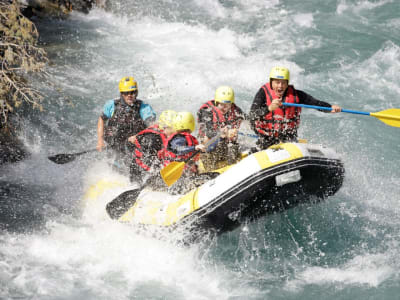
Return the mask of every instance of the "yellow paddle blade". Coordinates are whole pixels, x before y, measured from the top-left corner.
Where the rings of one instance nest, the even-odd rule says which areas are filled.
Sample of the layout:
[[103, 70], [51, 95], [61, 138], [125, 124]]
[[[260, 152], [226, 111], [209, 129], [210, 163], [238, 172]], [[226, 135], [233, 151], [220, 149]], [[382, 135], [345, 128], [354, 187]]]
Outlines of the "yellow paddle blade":
[[400, 127], [400, 109], [398, 109], [392, 108], [394, 109], [389, 109], [375, 113], [370, 113], [370, 115], [375, 117], [377, 118], [386, 124], [390, 126], [396, 127]]
[[168, 187], [175, 183], [181, 176], [183, 172], [185, 166], [185, 162], [172, 162], [166, 166], [162, 169], [160, 171], [161, 176], [164, 181]]

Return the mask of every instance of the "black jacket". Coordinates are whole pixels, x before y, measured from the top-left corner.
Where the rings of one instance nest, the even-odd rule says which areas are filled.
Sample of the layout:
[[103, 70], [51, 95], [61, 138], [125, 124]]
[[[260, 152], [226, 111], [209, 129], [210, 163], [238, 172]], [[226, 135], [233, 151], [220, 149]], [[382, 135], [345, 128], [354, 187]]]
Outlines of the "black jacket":
[[[261, 120], [270, 112], [266, 104], [266, 97], [264, 89], [260, 88], [255, 97], [251, 106], [249, 116], [252, 125], [256, 120]], [[300, 90], [295, 89], [296, 92], [299, 99], [299, 104], [304, 104], [317, 106], [328, 107], [332, 107], [329, 103], [313, 98], [312, 96]], [[324, 110], [320, 111], [328, 112]]]

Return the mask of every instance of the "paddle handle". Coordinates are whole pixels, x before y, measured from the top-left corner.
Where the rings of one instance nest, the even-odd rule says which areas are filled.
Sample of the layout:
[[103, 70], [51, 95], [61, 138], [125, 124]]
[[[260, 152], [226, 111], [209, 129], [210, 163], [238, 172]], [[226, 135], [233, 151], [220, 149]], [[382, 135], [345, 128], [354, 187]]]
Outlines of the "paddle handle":
[[97, 150], [95, 147], [94, 149], [86, 150], [81, 152], [70, 154], [73, 155], [78, 156], [84, 154], [97, 151]]
[[259, 136], [254, 134], [239, 132], [238, 133], [239, 135], [253, 138], [259, 138]]
[[[311, 108], [321, 110], [332, 111], [332, 108], [330, 107], [325, 107], [312, 105], [300, 104], [292, 103], [288, 103], [284, 102], [283, 105], [288, 106], [298, 107]], [[341, 112], [356, 114], [366, 115], [370, 115], [370, 113], [368, 112], [359, 111], [344, 109], [342, 109]]]

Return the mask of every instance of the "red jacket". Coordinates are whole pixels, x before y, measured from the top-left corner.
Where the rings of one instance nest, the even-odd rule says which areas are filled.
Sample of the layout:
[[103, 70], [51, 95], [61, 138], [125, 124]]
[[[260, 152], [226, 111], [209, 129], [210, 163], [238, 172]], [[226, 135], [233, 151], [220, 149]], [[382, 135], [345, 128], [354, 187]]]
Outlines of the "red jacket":
[[[184, 136], [186, 140], [187, 146], [195, 146], [199, 144], [197, 139], [189, 133], [187, 132], [180, 132], [172, 135], [168, 137], [165, 144], [163, 149], [159, 152], [159, 158], [163, 161], [163, 165], [166, 166], [173, 161], [182, 161], [186, 160], [192, 156], [195, 151], [191, 151], [191, 152], [180, 155], [179, 155], [172, 151], [171, 143], [174, 138], [180, 135], [180, 136]], [[196, 161], [197, 158], [192, 159]]]
[[[297, 107], [290, 107], [282, 106], [264, 116], [264, 119], [260, 121], [255, 121], [255, 127], [257, 131], [263, 135], [271, 136], [275, 136], [277, 137], [281, 134], [287, 131], [297, 135], [297, 130], [300, 122], [300, 118], [301, 108]], [[290, 85], [287, 89], [285, 99], [284, 97], [283, 102], [292, 103], [299, 103], [299, 99], [293, 86]], [[269, 82], [263, 86], [266, 97], [266, 105], [269, 106], [272, 102], [272, 100], [278, 98], [275, 93], [271, 88]]]
[[243, 113], [241, 109], [233, 103], [231, 106], [231, 110], [224, 115], [221, 111], [217, 106], [214, 100], [210, 100], [201, 106], [198, 115], [198, 123], [202, 124], [199, 129], [199, 137], [203, 137], [207, 134], [202, 129], [202, 127], [210, 127], [210, 120], [205, 120], [206, 118], [204, 115], [206, 111], [211, 111], [212, 115], [212, 126], [215, 131], [220, 128], [222, 128], [228, 125], [235, 129], [239, 128], [243, 119]]
[[135, 144], [135, 148], [133, 154], [133, 158], [135, 161], [137, 165], [138, 165], [145, 170], [148, 171], [150, 170], [150, 166], [147, 165], [143, 160], [146, 154], [147, 156], [148, 154], [148, 149], [144, 149], [144, 147], [139, 143], [140, 137], [140, 136], [147, 135], [151, 134], [156, 135], [160, 138], [162, 142], [161, 147], [160, 149], [152, 149], [158, 152], [162, 151], [164, 145], [166, 144], [167, 138], [162, 129], [160, 128], [159, 128], [158, 124], [155, 124], [139, 132], [136, 136]]

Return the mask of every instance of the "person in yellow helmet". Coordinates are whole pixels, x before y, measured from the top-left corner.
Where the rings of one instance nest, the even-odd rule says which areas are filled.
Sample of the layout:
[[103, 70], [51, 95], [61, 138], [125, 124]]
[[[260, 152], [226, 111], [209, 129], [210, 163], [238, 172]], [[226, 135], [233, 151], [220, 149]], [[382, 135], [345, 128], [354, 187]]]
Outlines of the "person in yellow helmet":
[[141, 100], [137, 99], [138, 93], [138, 85], [136, 81], [133, 77], [123, 77], [119, 83], [120, 98], [110, 100], [105, 103], [102, 114], [98, 119], [97, 128], [97, 150], [101, 151], [106, 145], [117, 153], [119, 159], [126, 154], [126, 151], [128, 139], [134, 143], [134, 137], [137, 133], [150, 125], [155, 119], [156, 115], [151, 106]]
[[[198, 143], [197, 139], [191, 135], [195, 128], [195, 120], [193, 114], [189, 112], [180, 112], [176, 113], [172, 111], [165, 111], [161, 113], [158, 123], [158, 128], [163, 130], [167, 137], [162, 139], [163, 145], [161, 150], [157, 152], [157, 161], [161, 161], [162, 166], [154, 168], [150, 168], [150, 172], [143, 172], [136, 175], [135, 180], [141, 182], [142, 186], [150, 186], [154, 190], [166, 192], [173, 194], [183, 194], [211, 179], [216, 177], [220, 173], [207, 173], [197, 174], [197, 166], [196, 164], [197, 158], [191, 156], [196, 156], [194, 151], [205, 151], [205, 146]], [[168, 187], [162, 178], [160, 172], [151, 172], [153, 170], [159, 170], [175, 161], [186, 161], [185, 168], [182, 175], [179, 178], [172, 186]], [[142, 140], [142, 134], [138, 133], [135, 144]], [[148, 163], [148, 167], [152, 164], [151, 160], [140, 159], [145, 163]], [[142, 132], [150, 133], [147, 129]], [[152, 126], [152, 133], [156, 126]], [[164, 117], [168, 119], [164, 123]], [[136, 157], [145, 157], [145, 155]], [[136, 180], [140, 177], [141, 176], [140, 180]]]
[[[204, 145], [198, 143], [198, 140], [191, 134], [195, 128], [195, 120], [193, 114], [189, 112], [178, 112], [175, 117], [173, 125], [175, 130], [174, 134], [170, 135], [164, 146], [164, 148], [161, 152], [162, 157], [164, 166], [168, 165], [171, 161], [181, 161], [186, 159], [190, 157], [195, 150], [205, 151]], [[197, 169], [195, 168], [191, 170], [196, 173]]]
[[174, 110], [165, 110], [160, 114], [158, 122], [139, 132], [136, 136], [132, 152], [132, 162], [130, 166], [130, 175], [131, 181], [136, 181], [141, 183], [146, 179], [143, 177], [154, 175], [154, 173], [158, 172], [161, 167], [162, 163], [160, 159], [160, 152], [163, 148], [169, 136], [175, 133], [174, 125], [174, 120], [177, 114]]
[[289, 85], [290, 73], [286, 67], [276, 66], [271, 69], [269, 77], [269, 81], [260, 88], [255, 97], [251, 106], [249, 116], [251, 125], [253, 129], [259, 137], [257, 141], [257, 150], [265, 149], [272, 145], [282, 142], [290, 142], [297, 141], [297, 131], [300, 123], [301, 107], [285, 106], [281, 102], [304, 104], [317, 106], [330, 107], [333, 114], [341, 111], [341, 107], [336, 105], [332, 105], [326, 102], [315, 99], [310, 95], [300, 90], [295, 89], [293, 85]]
[[222, 167], [227, 164], [234, 164], [240, 159], [239, 145], [237, 142], [238, 130], [242, 122], [245, 118], [245, 115], [240, 107], [235, 104], [235, 94], [231, 86], [221, 86], [216, 89], [214, 99], [203, 104], [200, 108], [197, 114], [199, 126], [199, 137], [201, 142], [205, 143], [219, 133], [221, 134], [219, 141], [214, 149], [208, 149], [208, 152], [201, 155], [201, 160], [206, 171], [210, 171]]

